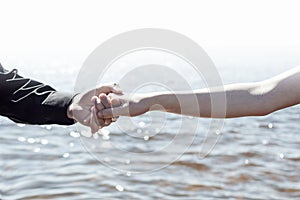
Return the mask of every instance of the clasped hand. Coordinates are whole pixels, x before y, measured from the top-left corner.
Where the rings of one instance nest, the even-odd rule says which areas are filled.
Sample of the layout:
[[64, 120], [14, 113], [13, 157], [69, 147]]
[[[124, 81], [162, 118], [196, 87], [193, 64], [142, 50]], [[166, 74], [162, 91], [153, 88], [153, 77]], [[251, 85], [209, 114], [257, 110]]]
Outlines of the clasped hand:
[[122, 90], [118, 87], [117, 83], [112, 85], [105, 85], [98, 88], [87, 91], [79, 94], [74, 97], [73, 101], [69, 107], [67, 113], [69, 117], [86, 126], [90, 127], [92, 133], [96, 133], [100, 129], [104, 127], [109, 125], [117, 120], [118, 116], [136, 116], [147, 112], [147, 108], [143, 102], [137, 97], [134, 98], [134, 100], [123, 94]]
[[98, 129], [111, 124], [111, 122], [115, 122], [119, 116], [137, 116], [143, 114], [148, 111], [146, 102], [143, 101], [141, 97], [137, 96], [130, 96], [122, 94], [113, 94], [115, 93], [105, 94], [103, 93], [98, 96], [93, 96], [91, 99], [94, 105], [92, 109], [93, 110], [92, 115], [92, 124], [97, 124], [97, 128], [95, 125], [92, 129], [92, 132], [95, 132], [98, 127]]

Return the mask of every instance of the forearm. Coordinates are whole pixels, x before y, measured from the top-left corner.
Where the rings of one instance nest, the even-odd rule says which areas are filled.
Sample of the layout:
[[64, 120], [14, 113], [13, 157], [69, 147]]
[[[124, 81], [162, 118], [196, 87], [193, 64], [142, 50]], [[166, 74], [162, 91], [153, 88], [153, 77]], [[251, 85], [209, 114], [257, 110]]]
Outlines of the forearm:
[[24, 78], [17, 74], [17, 70], [8, 71], [3, 69], [3, 68], [0, 64], [0, 92], [1, 96], [0, 103], [0, 115], [5, 116], [16, 122], [22, 123], [35, 124], [58, 124], [69, 125], [75, 122], [67, 116], [67, 110], [73, 98], [73, 94], [59, 92], [49, 86], [37, 81], [28, 78]]
[[[146, 105], [148, 105], [150, 110], [161, 110], [161, 106], [168, 112], [187, 115], [201, 117], [223, 118], [227, 118], [249, 116], [258, 116], [268, 114], [271, 109], [268, 105], [267, 98], [267, 93], [260, 89], [259, 82], [257, 83], [249, 83], [226, 85], [222, 88], [202, 89], [193, 91], [189, 93], [185, 92], [173, 93], [155, 93], [146, 95], [144, 100]], [[220, 103], [224, 105], [212, 105], [212, 99], [222, 97], [225, 93], [225, 101]], [[156, 105], [162, 105], [160, 106], [154, 106]]]
[[124, 97], [119, 98], [120, 106], [112, 109], [106, 109], [100, 112], [99, 116], [106, 118], [120, 116], [136, 116], [152, 110], [159, 110], [174, 113], [200, 117], [215, 118], [228, 118], [248, 116], [261, 116], [266, 115], [278, 110], [295, 105], [300, 104], [300, 66], [279, 75], [260, 82], [246, 83], [242, 83], [227, 85], [220, 87], [201, 89], [190, 92], [177, 92], [173, 93], [167, 92], [153, 93], [133, 95], [130, 98]]

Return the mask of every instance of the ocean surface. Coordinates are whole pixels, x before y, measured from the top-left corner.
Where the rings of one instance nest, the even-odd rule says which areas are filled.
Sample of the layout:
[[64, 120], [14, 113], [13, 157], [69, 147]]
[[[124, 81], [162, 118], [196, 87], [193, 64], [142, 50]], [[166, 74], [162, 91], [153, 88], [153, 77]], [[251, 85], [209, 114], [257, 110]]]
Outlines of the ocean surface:
[[[213, 136], [208, 149], [213, 148], [205, 157], [201, 156], [201, 146], [206, 142], [210, 119], [198, 119], [176, 115], [166, 115], [159, 113], [138, 117], [133, 119], [132, 125], [128, 126], [128, 119], [120, 118], [118, 123], [125, 131], [119, 131], [117, 124], [105, 129], [95, 137], [88, 138], [77, 133], [83, 128], [75, 125], [69, 127], [54, 125], [39, 126], [16, 124], [2, 117], [0, 123], [0, 199], [6, 200], [15, 199], [60, 199], [64, 200], [85, 199], [196, 199], [300, 199], [300, 106], [295, 106], [263, 117], [251, 117], [225, 120], [223, 128]], [[50, 84], [59, 90], [72, 91], [80, 68], [80, 64], [70, 64], [66, 61], [57, 60], [39, 66], [33, 63], [19, 63], [12, 61], [7, 68], [17, 67], [22, 75], [28, 76]], [[255, 81], [270, 77], [293, 67], [287, 63], [280, 63], [276, 66], [272, 67], [267, 63], [260, 64], [258, 60], [254, 67], [249, 64], [239, 65], [232, 65], [224, 60], [220, 60], [216, 64], [224, 83]], [[164, 151], [170, 144], [176, 144], [171, 148]], [[162, 119], [166, 122], [166, 126], [161, 126]], [[195, 132], [195, 125], [199, 126]]]

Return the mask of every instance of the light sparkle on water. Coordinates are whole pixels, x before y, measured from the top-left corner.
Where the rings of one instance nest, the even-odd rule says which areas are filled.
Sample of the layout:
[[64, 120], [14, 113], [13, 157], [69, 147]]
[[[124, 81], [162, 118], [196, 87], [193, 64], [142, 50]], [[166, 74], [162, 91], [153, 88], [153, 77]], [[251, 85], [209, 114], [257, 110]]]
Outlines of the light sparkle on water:
[[124, 191], [124, 187], [123, 187], [120, 185], [116, 185], [115, 187], [118, 191], [123, 192]]
[[65, 153], [61, 156], [63, 156], [63, 158], [67, 158], [71, 155], [69, 153]]
[[76, 138], [80, 137], [80, 134], [78, 132], [72, 131], [70, 132], [70, 136]]
[[31, 144], [35, 143], [36, 140], [33, 138], [29, 138], [28, 137], [27, 142]]
[[22, 137], [18, 137], [18, 141], [23, 142], [27, 141], [26, 140], [26, 138]]

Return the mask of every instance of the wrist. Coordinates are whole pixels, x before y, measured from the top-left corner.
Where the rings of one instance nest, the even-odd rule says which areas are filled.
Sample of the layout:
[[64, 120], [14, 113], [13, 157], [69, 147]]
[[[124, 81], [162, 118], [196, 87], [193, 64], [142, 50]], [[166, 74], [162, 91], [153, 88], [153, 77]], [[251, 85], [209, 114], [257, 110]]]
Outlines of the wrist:
[[73, 96], [72, 100], [67, 109], [67, 117], [70, 119], [74, 119], [72, 120], [76, 119], [74, 117], [74, 113], [76, 102], [78, 102], [80, 97], [80, 96], [81, 95], [77, 94]]
[[151, 93], [153, 94], [146, 94], [141, 100], [142, 104], [146, 107], [147, 111], [160, 111], [165, 110], [164, 105], [162, 100], [161, 102], [161, 95], [156, 93]]
[[73, 108], [74, 106], [72, 102], [68, 107], [67, 110], [67, 117], [70, 119], [74, 119], [73, 110]]

